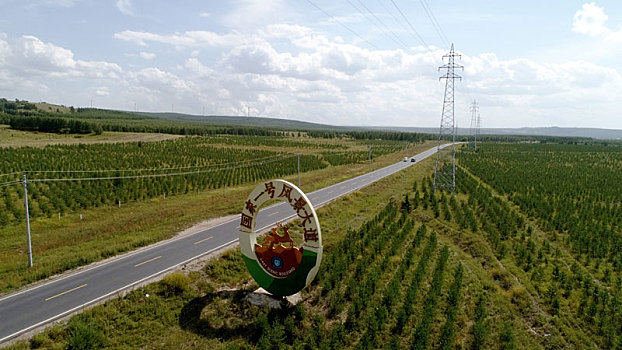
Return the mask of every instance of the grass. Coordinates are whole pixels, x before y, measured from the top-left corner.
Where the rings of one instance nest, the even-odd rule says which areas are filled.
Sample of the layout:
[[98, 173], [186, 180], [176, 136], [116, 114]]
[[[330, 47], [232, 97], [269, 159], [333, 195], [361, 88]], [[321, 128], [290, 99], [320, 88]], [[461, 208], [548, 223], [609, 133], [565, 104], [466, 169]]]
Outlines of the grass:
[[[205, 220], [239, 213], [243, 201], [255, 184], [246, 185], [183, 195], [160, 197], [142, 201], [122, 204], [121, 208], [114, 206], [107, 206], [68, 214], [59, 218], [41, 218], [31, 222], [32, 241], [34, 266], [30, 268], [26, 267], [27, 255], [25, 247], [25, 224], [14, 224], [0, 229], [0, 292], [5, 293], [15, 290], [26, 285], [69, 270], [172, 237], [178, 232]], [[310, 192], [370, 171], [368, 164], [356, 164], [345, 166], [332, 167], [301, 174], [302, 191]], [[372, 169], [376, 169], [396, 162], [405, 156], [415, 154], [431, 147], [433, 143], [429, 142], [424, 144], [419, 144], [400, 152], [380, 157], [373, 162]], [[286, 180], [297, 183], [297, 176], [289, 176]], [[351, 219], [343, 219], [342, 225]], [[423, 166], [430, 170], [430, 164]]]
[[180, 135], [176, 135], [153, 133], [136, 133], [114, 132], [104, 132], [100, 135], [89, 134], [85, 135], [44, 133], [14, 130], [10, 129], [8, 125], [0, 125], [0, 147], [44, 147], [48, 145], [67, 144], [67, 145], [76, 144], [113, 143], [122, 142], [146, 142], [159, 141], [181, 137]]
[[44, 102], [40, 102], [38, 103], [34, 103], [37, 108], [37, 110], [54, 113], [55, 112], [63, 113], [67, 114], [71, 112], [70, 107], [65, 106], [61, 105], [52, 104]]

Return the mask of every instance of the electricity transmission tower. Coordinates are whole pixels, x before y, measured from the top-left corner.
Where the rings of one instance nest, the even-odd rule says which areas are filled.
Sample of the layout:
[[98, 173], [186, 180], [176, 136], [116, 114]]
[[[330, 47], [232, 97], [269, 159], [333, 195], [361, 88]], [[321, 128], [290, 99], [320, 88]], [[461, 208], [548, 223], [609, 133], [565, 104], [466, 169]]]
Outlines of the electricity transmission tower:
[[480, 121], [479, 107], [477, 101], [473, 100], [471, 107], [471, 120], [470, 133], [473, 138], [471, 143], [474, 151], [477, 151], [477, 138], [480, 133], [480, 125], [481, 119]]
[[[452, 44], [449, 54], [442, 56], [448, 59], [448, 63], [439, 67], [439, 71], [442, 69], [447, 69], [447, 73], [438, 79], [445, 79], [445, 91], [438, 142], [433, 184], [434, 190], [444, 188], [453, 193], [455, 189], [455, 129], [454, 106], [454, 80], [462, 78], [454, 73], [456, 68], [462, 69], [464, 67], [455, 64], [455, 57], [461, 57], [454, 52], [454, 45]], [[442, 143], [447, 140], [451, 141], [451, 145], [446, 147], [442, 147]], [[450, 164], [446, 164], [446, 159], [448, 155]]]

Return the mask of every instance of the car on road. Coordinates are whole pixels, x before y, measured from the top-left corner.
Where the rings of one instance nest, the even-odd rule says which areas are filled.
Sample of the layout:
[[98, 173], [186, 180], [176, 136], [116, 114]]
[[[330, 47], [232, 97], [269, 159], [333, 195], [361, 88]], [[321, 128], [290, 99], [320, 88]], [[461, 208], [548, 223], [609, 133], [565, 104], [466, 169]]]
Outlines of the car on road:
[[408, 162], [408, 157], [404, 157], [403, 160], [404, 162]]
[[411, 162], [416, 162], [416, 158], [414, 157], [412, 157], [411, 160]]

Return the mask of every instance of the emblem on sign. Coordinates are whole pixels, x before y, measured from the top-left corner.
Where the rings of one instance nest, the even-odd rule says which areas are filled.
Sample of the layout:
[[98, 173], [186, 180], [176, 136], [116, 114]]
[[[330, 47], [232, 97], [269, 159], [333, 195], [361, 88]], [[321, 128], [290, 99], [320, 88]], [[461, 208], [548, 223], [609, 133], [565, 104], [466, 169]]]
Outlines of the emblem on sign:
[[[310, 283], [317, 274], [320, 264], [323, 251], [320, 226], [316, 213], [309, 200], [303, 192], [293, 184], [283, 180], [270, 180], [257, 186], [248, 197], [242, 210], [239, 233], [240, 237], [240, 245], [245, 263], [251, 275], [260, 286], [270, 293], [276, 296], [287, 296], [297, 293]], [[302, 221], [303, 243], [300, 248], [296, 247], [287, 226], [277, 223], [264, 238], [263, 244], [258, 244], [256, 239], [255, 228], [260, 207], [269, 200], [277, 200], [283, 202], [287, 202]]]

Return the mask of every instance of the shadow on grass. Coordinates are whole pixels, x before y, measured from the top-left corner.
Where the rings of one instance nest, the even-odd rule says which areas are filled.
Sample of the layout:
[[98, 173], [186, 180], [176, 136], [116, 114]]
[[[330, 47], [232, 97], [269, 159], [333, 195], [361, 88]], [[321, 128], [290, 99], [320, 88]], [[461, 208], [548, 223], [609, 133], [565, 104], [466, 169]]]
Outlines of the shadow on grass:
[[243, 299], [250, 291], [240, 290], [222, 291], [211, 293], [201, 297], [194, 298], [182, 308], [179, 318], [180, 327], [185, 330], [190, 331], [200, 336], [210, 338], [218, 338], [224, 340], [228, 340], [234, 338], [243, 338], [252, 339], [255, 335], [255, 327], [254, 322], [256, 314], [252, 309], [248, 302]]

